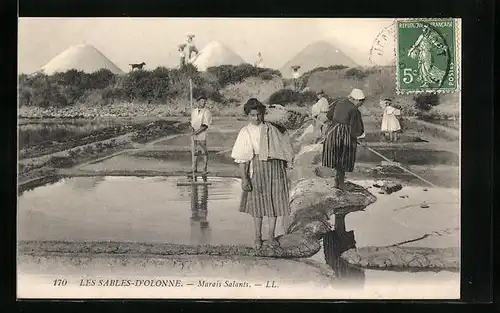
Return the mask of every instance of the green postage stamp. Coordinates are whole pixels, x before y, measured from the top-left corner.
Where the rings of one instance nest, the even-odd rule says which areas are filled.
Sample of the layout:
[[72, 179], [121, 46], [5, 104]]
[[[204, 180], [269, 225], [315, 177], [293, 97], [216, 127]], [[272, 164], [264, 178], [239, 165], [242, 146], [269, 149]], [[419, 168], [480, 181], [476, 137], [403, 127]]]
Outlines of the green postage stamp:
[[460, 65], [459, 25], [458, 20], [451, 18], [446, 19], [408, 19], [396, 21], [396, 31], [397, 41], [396, 52], [397, 56], [396, 63], [397, 92], [401, 94], [406, 93], [433, 92], [457, 92], [460, 87], [459, 69]]

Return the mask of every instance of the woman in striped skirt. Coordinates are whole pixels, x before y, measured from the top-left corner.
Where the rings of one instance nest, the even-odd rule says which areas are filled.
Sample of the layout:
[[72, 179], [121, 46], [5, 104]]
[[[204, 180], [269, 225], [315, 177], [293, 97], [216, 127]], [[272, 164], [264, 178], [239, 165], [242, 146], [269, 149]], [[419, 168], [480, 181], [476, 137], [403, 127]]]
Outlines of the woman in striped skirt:
[[344, 189], [345, 172], [353, 172], [356, 157], [357, 139], [364, 134], [364, 127], [358, 107], [364, 102], [365, 97], [362, 91], [358, 89], [353, 89], [347, 100], [343, 99], [338, 102], [334, 109], [329, 111], [327, 115], [329, 122], [323, 145], [322, 161], [322, 165], [336, 170], [335, 186], [340, 189]]
[[255, 246], [259, 249], [262, 245], [262, 217], [268, 217], [269, 225], [269, 245], [273, 247], [280, 244], [275, 237], [275, 229], [278, 216], [286, 216], [290, 215], [288, 181], [286, 169], [293, 161], [294, 154], [292, 145], [286, 129], [264, 121], [266, 107], [256, 99], [252, 98], [244, 105], [244, 111], [248, 118], [250, 123], [240, 130], [232, 150], [232, 157], [239, 165], [243, 193], [241, 200], [240, 211], [249, 214], [254, 217], [255, 233]]

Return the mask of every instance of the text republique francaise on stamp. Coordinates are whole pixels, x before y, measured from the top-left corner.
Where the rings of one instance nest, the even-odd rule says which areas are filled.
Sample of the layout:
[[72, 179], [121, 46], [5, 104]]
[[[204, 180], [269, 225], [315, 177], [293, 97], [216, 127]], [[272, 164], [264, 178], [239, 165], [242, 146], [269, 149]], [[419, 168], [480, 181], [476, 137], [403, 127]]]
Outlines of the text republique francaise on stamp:
[[422, 19], [400, 20], [396, 20], [396, 52], [397, 56], [396, 61], [397, 70], [396, 80], [398, 93], [439, 92], [455, 92], [459, 90], [459, 58], [457, 40], [459, 40], [459, 36], [457, 36], [458, 24], [455, 19], [450, 18], [448, 19]]

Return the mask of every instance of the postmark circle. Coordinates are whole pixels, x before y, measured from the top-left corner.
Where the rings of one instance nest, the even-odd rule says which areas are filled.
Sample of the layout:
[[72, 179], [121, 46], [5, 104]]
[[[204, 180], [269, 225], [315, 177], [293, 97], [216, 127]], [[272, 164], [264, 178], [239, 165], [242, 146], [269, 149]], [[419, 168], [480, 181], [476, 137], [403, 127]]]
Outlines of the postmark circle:
[[393, 23], [390, 25], [385, 27], [382, 31], [378, 33], [373, 42], [369, 52], [369, 63], [374, 66], [379, 65], [389, 65], [394, 64], [396, 59], [395, 30], [396, 25]]

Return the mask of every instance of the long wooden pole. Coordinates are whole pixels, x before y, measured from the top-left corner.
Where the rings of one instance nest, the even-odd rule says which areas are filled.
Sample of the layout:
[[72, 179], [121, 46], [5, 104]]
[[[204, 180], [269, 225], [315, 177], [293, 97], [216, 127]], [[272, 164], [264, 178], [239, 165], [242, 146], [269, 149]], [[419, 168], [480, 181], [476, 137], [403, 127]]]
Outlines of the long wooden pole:
[[[193, 182], [195, 182], [195, 173], [194, 166], [196, 161], [195, 157], [195, 153], [194, 136], [191, 136], [191, 147], [192, 165], [192, 174]], [[192, 84], [192, 80], [190, 77], [189, 82], [190, 101], [190, 110], [192, 113], [193, 107], [193, 103]]]
[[[394, 162], [390, 160], [380, 153], [373, 149], [369, 147], [368, 147], [367, 143], [362, 145], [361, 143], [357, 142], [358, 146], [361, 146], [380, 157], [389, 163], [397, 167], [410, 174], [428, 184], [431, 186], [438, 188], [439, 187], [435, 184], [425, 179], [409, 170]], [[321, 144], [323, 143], [325, 139], [324, 138], [317, 144]]]
[[409, 170], [394, 162], [390, 160], [380, 153], [369, 147], [366, 144], [361, 146], [367, 149], [373, 153], [380, 157], [386, 161], [396, 166], [406, 172], [412, 175], [426, 183], [432, 186], [437, 188], [438, 186], [427, 180]]
[[[192, 186], [193, 190], [193, 194], [196, 192], [195, 187], [196, 189], [195, 185], [210, 185], [213, 183], [203, 181], [201, 182], [197, 182], [196, 179], [196, 175], [194, 169], [194, 162], [196, 162], [195, 157], [195, 149], [194, 138], [195, 137], [191, 136], [191, 145], [192, 167], [192, 182], [185, 183], [181, 182], [177, 183], [177, 186]], [[193, 107], [193, 104], [192, 81], [193, 80], [189, 79], [189, 83], [190, 103], [189, 107], [192, 111]]]

